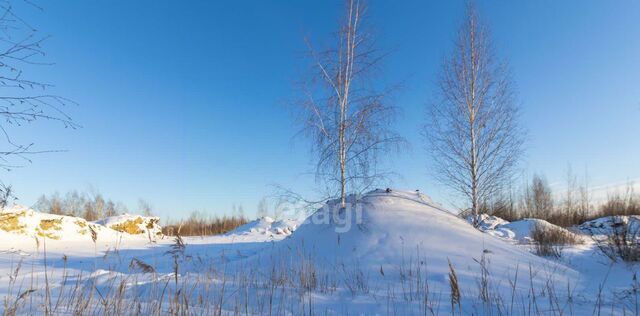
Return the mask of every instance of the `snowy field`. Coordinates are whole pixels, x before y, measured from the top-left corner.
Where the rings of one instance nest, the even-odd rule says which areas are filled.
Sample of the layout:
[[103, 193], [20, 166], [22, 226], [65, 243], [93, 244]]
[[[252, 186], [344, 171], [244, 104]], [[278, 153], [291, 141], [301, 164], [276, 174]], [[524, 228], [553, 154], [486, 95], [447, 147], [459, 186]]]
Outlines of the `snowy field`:
[[9, 314], [98, 315], [152, 314], [335, 315], [449, 315], [453, 313], [467, 315], [631, 315], [637, 312], [637, 266], [613, 261], [603, 254], [591, 235], [606, 235], [609, 223], [606, 218], [575, 227], [582, 244], [562, 248], [560, 258], [541, 257], [534, 254], [530, 233], [536, 225], [553, 225], [539, 220], [524, 220], [510, 223], [495, 217], [483, 216], [479, 231], [420, 193], [378, 190], [361, 197], [357, 205], [335, 213], [335, 203], [319, 210], [304, 221], [259, 219], [222, 236], [174, 238], [162, 236], [157, 218], [127, 215], [91, 223], [75, 218], [38, 213], [19, 207], [4, 210], [0, 215], [0, 294], [3, 312]]

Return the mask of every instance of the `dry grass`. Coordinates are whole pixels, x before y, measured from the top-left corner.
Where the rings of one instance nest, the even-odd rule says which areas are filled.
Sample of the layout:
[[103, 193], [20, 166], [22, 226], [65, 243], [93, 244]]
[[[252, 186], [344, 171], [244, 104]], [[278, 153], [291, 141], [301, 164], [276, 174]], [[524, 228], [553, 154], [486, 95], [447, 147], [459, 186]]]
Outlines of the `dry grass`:
[[626, 262], [636, 262], [640, 261], [640, 228], [637, 222], [633, 224], [626, 218], [615, 216], [613, 220], [612, 231], [604, 240], [596, 240], [602, 252], [614, 261], [621, 259]]
[[623, 194], [619, 193], [609, 195], [607, 200], [601, 207], [599, 214], [602, 216], [619, 216], [640, 215], [640, 198], [631, 191], [628, 191]]
[[[65, 270], [44, 274], [49, 277], [68, 281], [59, 283], [42, 282], [42, 274], [20, 268], [21, 262], [11, 271], [6, 295], [0, 303], [5, 315], [37, 314], [60, 315], [326, 315], [358, 314], [357, 306], [344, 297], [349, 288], [358, 289], [357, 281], [367, 283], [367, 289], [355, 291], [354, 297], [357, 302], [377, 302], [378, 307], [386, 308], [386, 315], [582, 315], [586, 309], [598, 315], [607, 310], [614, 314], [632, 314], [638, 307], [633, 297], [624, 297], [604, 292], [598, 294], [598, 300], [582, 301], [577, 306], [573, 298], [572, 284], [557, 283], [541, 270], [535, 270], [529, 265], [529, 276], [534, 282], [518, 276], [518, 267], [514, 267], [514, 271], [507, 285], [509, 291], [500, 291], [491, 273], [490, 260], [479, 260], [481, 270], [472, 269], [479, 281], [477, 289], [470, 283], [461, 283], [453, 265], [449, 262], [448, 285], [437, 282], [428, 269], [430, 262], [418, 255], [372, 275], [353, 265], [345, 273], [344, 264], [319, 264], [299, 251], [290, 250], [275, 256], [284, 260], [258, 264], [247, 264], [227, 272], [226, 264], [203, 263], [197, 273], [181, 273], [190, 269], [181, 266], [189, 263], [190, 258], [179, 253], [172, 253], [175, 263], [174, 271], [182, 272], [171, 274], [137, 258], [122, 262], [133, 274], [111, 273], [114, 266], [105, 275], [113, 275], [111, 279], [104, 279], [99, 283], [83, 274], [75, 275]], [[312, 265], [284, 264], [291, 258], [302, 259]], [[352, 275], [361, 275], [363, 280], [355, 280]], [[450, 309], [445, 305], [448, 300], [452, 304]], [[25, 288], [20, 284], [35, 284]], [[580, 312], [573, 311], [575, 307], [580, 307]], [[326, 304], [335, 301], [334, 307]]]
[[148, 229], [152, 229], [159, 223], [159, 219], [157, 218], [149, 218], [146, 227]]
[[61, 224], [62, 226], [62, 218], [57, 219], [43, 219], [41, 220], [37, 229], [37, 236], [44, 237], [57, 240], [61, 237], [55, 234], [62, 229]]
[[142, 222], [144, 221], [142, 217], [137, 217], [137, 218], [129, 220], [124, 221], [124, 222], [113, 225], [112, 225], [108, 228], [110, 228], [119, 232], [124, 232], [130, 234], [141, 234], [146, 233], [140, 227], [140, 225], [144, 223]]
[[78, 232], [79, 234], [86, 235], [88, 231], [87, 227], [87, 223], [85, 220], [81, 219], [78, 219], [74, 221], [74, 224], [78, 226], [79, 227]]
[[27, 227], [24, 225], [20, 224], [20, 218], [27, 214], [24, 212], [20, 212], [16, 213], [4, 213], [0, 214], [0, 229], [1, 229], [7, 232], [25, 233], [24, 229]]
[[581, 238], [575, 234], [563, 228], [555, 226], [536, 224], [531, 233], [532, 234], [532, 238], [535, 242], [535, 250], [538, 255], [547, 256], [560, 257], [562, 247], [568, 245], [574, 245], [582, 243]]

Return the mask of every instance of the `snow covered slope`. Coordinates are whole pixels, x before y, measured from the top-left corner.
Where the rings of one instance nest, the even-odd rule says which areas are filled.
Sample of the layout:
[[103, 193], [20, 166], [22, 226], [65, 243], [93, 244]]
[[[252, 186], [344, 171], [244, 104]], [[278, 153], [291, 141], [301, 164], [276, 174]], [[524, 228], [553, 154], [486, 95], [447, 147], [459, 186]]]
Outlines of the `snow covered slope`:
[[[453, 269], [459, 288], [457, 315], [521, 315], [525, 314], [576, 315], [591, 314], [603, 307], [617, 315], [633, 309], [633, 276], [640, 272], [638, 266], [611, 262], [592, 242], [569, 246], [562, 251], [562, 258], [552, 260], [535, 256], [526, 242], [532, 228], [541, 223], [534, 219], [509, 223], [498, 218], [485, 217], [482, 232], [418, 192], [375, 190], [359, 198], [356, 208], [340, 209], [334, 200], [301, 223], [261, 218], [224, 235], [150, 240], [146, 234], [131, 234], [112, 229], [147, 229], [149, 223], [134, 216], [117, 217], [86, 225], [97, 230], [98, 238], [95, 244], [89, 235], [73, 232], [82, 226], [70, 218], [17, 209], [2, 214], [0, 228], [0, 275], [12, 277], [0, 277], [0, 299], [8, 294], [9, 302], [20, 302], [19, 310], [26, 313], [45, 310], [47, 297], [61, 297], [57, 314], [134, 314], [140, 310], [126, 310], [130, 306], [144, 307], [142, 314], [170, 314], [177, 296], [193, 313], [248, 314], [257, 315], [271, 313], [281, 315], [316, 314], [399, 315], [450, 315], [453, 296], [450, 279]], [[40, 242], [46, 241], [46, 248], [34, 242], [42, 219], [46, 232], [57, 233], [64, 232], [60, 239], [39, 237]], [[26, 292], [29, 299], [19, 300], [24, 284], [33, 284], [33, 292]], [[595, 227], [606, 227], [606, 220], [589, 224]], [[88, 303], [78, 305], [78, 292]], [[124, 306], [124, 310], [112, 311], [111, 307]], [[78, 309], [86, 305], [90, 310]]]
[[[473, 287], [480, 272], [482, 259], [495, 280], [506, 283], [513, 279], [517, 267], [523, 271], [529, 268], [565, 283], [578, 274], [566, 266], [534, 255], [498, 238], [481, 232], [421, 194], [416, 192], [375, 190], [361, 197], [358, 209], [338, 210], [336, 202], [332, 202], [326, 207], [319, 210], [305, 221], [290, 237], [276, 244], [276, 251], [304, 254], [319, 266], [356, 266], [367, 275], [384, 274], [388, 277], [410, 262], [423, 262], [430, 274], [446, 287], [450, 261], [464, 284]], [[349, 202], [354, 202], [353, 195]]]

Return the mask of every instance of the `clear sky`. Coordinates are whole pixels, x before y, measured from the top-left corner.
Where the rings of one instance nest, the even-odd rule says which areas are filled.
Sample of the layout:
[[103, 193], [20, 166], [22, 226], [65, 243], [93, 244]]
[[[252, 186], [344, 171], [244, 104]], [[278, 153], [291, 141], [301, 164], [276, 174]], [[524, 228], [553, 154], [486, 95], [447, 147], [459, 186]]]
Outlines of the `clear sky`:
[[[23, 9], [23, 16], [44, 33], [54, 36], [46, 43], [47, 58], [56, 65], [32, 70], [29, 76], [56, 84], [55, 92], [81, 103], [67, 110], [83, 128], [74, 131], [44, 121], [12, 130], [17, 141], [35, 142], [39, 149], [64, 149], [68, 152], [35, 156], [32, 164], [1, 174], [5, 183], [12, 184], [23, 204], [31, 205], [42, 193], [95, 190], [134, 209], [140, 197], [150, 202], [159, 216], [177, 218], [196, 210], [214, 214], [229, 213], [233, 204], [240, 205], [251, 215], [261, 197], [272, 193], [271, 183], [310, 193], [314, 177], [304, 174], [312, 168], [306, 142], [292, 138], [297, 131], [285, 103], [293, 96], [292, 84], [304, 63], [304, 35], [310, 35], [317, 43], [327, 43], [343, 8], [341, 1], [72, 1], [39, 1], [44, 10]], [[529, 130], [527, 155], [522, 165], [523, 173], [543, 172], [553, 184], [561, 186], [568, 163], [581, 175], [587, 169], [591, 186], [605, 186], [640, 178], [640, 1], [477, 1], [481, 15], [490, 25], [498, 54], [510, 62], [522, 110], [522, 125]], [[431, 178], [420, 132], [425, 105], [429, 100], [443, 56], [451, 49], [454, 34], [464, 14], [463, 1], [374, 1], [370, 4], [371, 22], [376, 26], [380, 48], [392, 52], [386, 60], [384, 81], [405, 83], [394, 99], [402, 110], [396, 129], [409, 141], [411, 148], [388, 161], [400, 176], [394, 182], [395, 187], [421, 190], [446, 203], [451, 197]]]

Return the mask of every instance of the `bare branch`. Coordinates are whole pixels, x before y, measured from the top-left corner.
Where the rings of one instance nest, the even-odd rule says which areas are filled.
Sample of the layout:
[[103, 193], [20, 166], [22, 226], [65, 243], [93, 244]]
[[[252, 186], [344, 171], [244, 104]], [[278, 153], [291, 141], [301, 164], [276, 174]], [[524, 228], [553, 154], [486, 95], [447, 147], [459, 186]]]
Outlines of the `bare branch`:
[[[67, 128], [79, 128], [78, 124], [62, 109], [69, 105], [77, 105], [74, 101], [60, 96], [44, 92], [54, 86], [50, 84], [25, 78], [22, 66], [30, 66], [52, 65], [41, 58], [46, 55], [41, 45], [50, 37], [46, 36], [38, 36], [37, 30], [16, 14], [10, 0], [0, 0], [0, 87], [2, 91], [0, 95], [0, 130], [6, 145], [0, 151], [0, 168], [8, 170], [20, 166], [12, 157], [23, 162], [32, 162], [27, 156], [48, 152], [58, 152], [54, 150], [33, 150], [33, 144], [24, 145], [13, 142], [7, 127], [12, 126], [19, 126], [39, 120], [46, 120], [58, 122]], [[38, 10], [42, 9], [27, 1], [25, 2]]]

